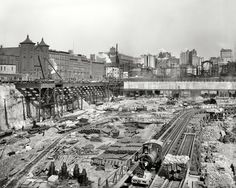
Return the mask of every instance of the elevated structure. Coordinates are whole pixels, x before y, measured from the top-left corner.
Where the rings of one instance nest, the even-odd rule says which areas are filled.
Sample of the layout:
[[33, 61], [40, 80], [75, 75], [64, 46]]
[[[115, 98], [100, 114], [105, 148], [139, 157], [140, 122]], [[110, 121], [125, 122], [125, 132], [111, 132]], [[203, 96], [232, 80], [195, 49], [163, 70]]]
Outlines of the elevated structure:
[[123, 86], [121, 82], [94, 82], [82, 83], [57, 82], [46, 80], [44, 81], [41, 80], [37, 81], [15, 82], [16, 89], [17, 89], [24, 95], [26, 102], [26, 108], [27, 116], [31, 117], [30, 103], [36, 107], [37, 113], [37, 120], [48, 118], [52, 116], [62, 116], [64, 111], [72, 111], [76, 109], [83, 109], [83, 100], [87, 101], [91, 103], [96, 103], [97, 101], [105, 98], [109, 98], [113, 95], [118, 95], [120, 92], [120, 90]]
[[124, 93], [127, 94], [135, 92], [149, 94], [147, 93], [156, 94], [162, 92], [169, 94], [172, 94], [178, 92], [179, 94], [184, 93], [189, 93], [189, 95], [200, 95], [203, 91], [207, 93], [214, 91], [220, 95], [222, 96], [222, 95], [226, 96], [230, 93], [235, 93], [236, 91], [236, 80], [220, 81], [206, 81], [202, 80], [184, 81], [170, 81], [166, 80], [160, 81], [140, 81], [136, 80], [129, 81], [131, 80], [127, 80], [125, 81], [124, 82]]
[[217, 81], [125, 81], [124, 84], [124, 90], [180, 90], [229, 90], [236, 90], [236, 81], [221, 81], [223, 82]]

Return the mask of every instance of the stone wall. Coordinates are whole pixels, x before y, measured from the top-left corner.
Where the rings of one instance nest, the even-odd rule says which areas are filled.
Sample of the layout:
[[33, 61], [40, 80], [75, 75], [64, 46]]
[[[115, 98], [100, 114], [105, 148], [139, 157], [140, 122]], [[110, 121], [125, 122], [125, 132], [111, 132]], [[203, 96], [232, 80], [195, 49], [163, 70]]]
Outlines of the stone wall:
[[[1, 84], [0, 87], [0, 130], [5, 130], [10, 129], [14, 127], [19, 130], [22, 126], [26, 126], [26, 122], [24, 119], [23, 113], [22, 94], [17, 90], [13, 84]], [[36, 115], [36, 111], [33, 105], [31, 105], [31, 109], [32, 115]], [[25, 116], [27, 120], [26, 110], [26, 106], [24, 98], [23, 97], [24, 105]], [[6, 107], [6, 112], [5, 114], [4, 101], [5, 99]], [[7, 117], [6, 115], [7, 112]], [[8, 121], [8, 126], [7, 124]]]

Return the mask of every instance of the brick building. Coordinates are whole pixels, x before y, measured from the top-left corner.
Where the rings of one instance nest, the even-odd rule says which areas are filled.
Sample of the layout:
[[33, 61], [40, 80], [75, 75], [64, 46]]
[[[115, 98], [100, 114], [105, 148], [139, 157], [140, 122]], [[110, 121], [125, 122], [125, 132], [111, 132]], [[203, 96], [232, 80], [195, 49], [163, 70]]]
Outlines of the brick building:
[[232, 50], [230, 49], [221, 49], [220, 52], [220, 56], [222, 60], [227, 62], [228, 61], [232, 61], [233, 59]]
[[134, 57], [127, 55], [119, 53], [117, 47], [112, 47], [108, 53], [108, 55], [111, 61], [111, 65], [108, 66], [112, 67], [116, 67], [119, 68], [121, 76], [126, 75], [129, 77], [129, 75], [127, 75], [133, 68], [137, 68], [138, 66], [138, 65], [135, 61]]
[[49, 45], [46, 44], [43, 39], [37, 44], [30, 40], [29, 36], [27, 35], [26, 39], [20, 43], [18, 47], [0, 47], [0, 74], [4, 74], [4, 80], [6, 75], [10, 75], [11, 79], [14, 79], [14, 75], [18, 79], [30, 80], [41, 79], [60, 79], [58, 75], [55, 72], [55, 70], [60, 74], [63, 80], [70, 81], [87, 80], [91, 79], [96, 80], [102, 79], [105, 73], [104, 63], [100, 63], [89, 60], [86, 56], [78, 54], [79, 55], [74, 55], [72, 51], [68, 52], [52, 50], [49, 50]]
[[[53, 66], [56, 70], [63, 80], [68, 81], [90, 80], [101, 80], [103, 77], [105, 73], [105, 64], [102, 62], [95, 62], [87, 58], [86, 56], [78, 54], [75, 54], [71, 51], [67, 52], [63, 51], [49, 50], [50, 61], [51, 61]], [[53, 73], [52, 78], [55, 79], [59, 79], [58, 75]]]
[[29, 36], [27, 34], [27, 38], [17, 47], [3, 48], [2, 46], [0, 49], [0, 59], [2, 59], [2, 64], [6, 63], [17, 66], [16, 67], [16, 74], [21, 74], [23, 78], [24, 77], [25, 77], [29, 80], [33, 80], [43, 78], [47, 78], [49, 77], [48, 64], [47, 60], [49, 56], [49, 55], [48, 51], [49, 47], [42, 38], [41, 42], [36, 44], [30, 40]]
[[92, 62], [91, 71], [91, 79], [93, 80], [100, 81], [104, 78], [105, 74], [105, 63], [101, 62], [93, 62], [92, 60], [91, 64]]

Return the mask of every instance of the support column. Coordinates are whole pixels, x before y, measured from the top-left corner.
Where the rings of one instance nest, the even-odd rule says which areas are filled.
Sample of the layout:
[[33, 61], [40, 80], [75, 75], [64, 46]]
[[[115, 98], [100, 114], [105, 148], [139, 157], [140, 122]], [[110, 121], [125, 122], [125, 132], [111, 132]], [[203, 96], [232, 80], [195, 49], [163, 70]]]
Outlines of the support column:
[[127, 94], [128, 92], [124, 90], [123, 91], [123, 96], [127, 96]]
[[64, 105], [63, 107], [64, 103], [64, 88], [62, 86], [62, 97], [61, 110], [61, 116], [63, 116], [63, 115]]
[[59, 98], [60, 99], [60, 96], [58, 94], [55, 98], [56, 100], [56, 104], [57, 110], [56, 115], [59, 116], [60, 116], [59, 105], [58, 103], [60, 100], [58, 100], [58, 96]]
[[38, 100], [39, 104], [38, 111], [38, 117], [37, 121], [40, 122], [41, 110], [41, 88], [39, 88], [39, 96]]
[[148, 92], [149, 91], [145, 90], [145, 96], [148, 96]]
[[80, 109], [79, 96], [77, 92], [77, 108]]
[[52, 116], [55, 117], [56, 115], [56, 100], [55, 89], [54, 87], [52, 91], [53, 93], [53, 104], [51, 108], [52, 112]]
[[44, 106], [42, 109], [41, 117], [42, 115], [42, 120], [43, 122], [46, 118], [45, 119], [46, 114], [45, 116], [46, 112], [46, 110]]
[[155, 96], [155, 90], [152, 90], [152, 95]]
[[28, 118], [31, 118], [32, 116], [31, 112], [30, 101], [28, 97], [25, 98], [26, 104], [26, 113]]
[[109, 88], [109, 84], [106, 89], [107, 91], [107, 96], [109, 102], [110, 97]]
[[26, 120], [25, 111], [24, 101], [24, 97], [23, 96], [21, 97], [22, 101], [23, 113], [23, 120]]
[[83, 108], [83, 98], [81, 96], [81, 111]]
[[73, 96], [72, 103], [72, 113], [73, 113], [75, 109], [74, 104], [75, 101]]

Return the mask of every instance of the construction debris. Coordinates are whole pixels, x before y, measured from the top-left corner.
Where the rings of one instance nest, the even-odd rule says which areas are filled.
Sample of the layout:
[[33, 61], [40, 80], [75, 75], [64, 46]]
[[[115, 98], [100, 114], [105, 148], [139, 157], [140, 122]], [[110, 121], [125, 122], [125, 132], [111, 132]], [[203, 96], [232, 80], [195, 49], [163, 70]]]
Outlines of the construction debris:
[[189, 162], [189, 157], [187, 156], [175, 155], [167, 154], [165, 157], [164, 162], [163, 160], [163, 164], [187, 164], [188, 160]]

